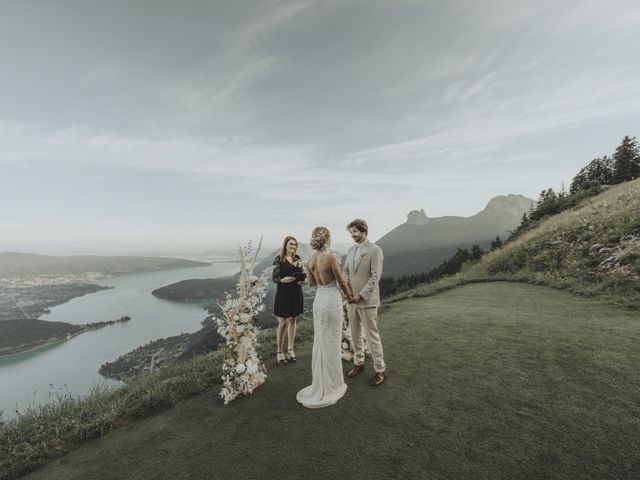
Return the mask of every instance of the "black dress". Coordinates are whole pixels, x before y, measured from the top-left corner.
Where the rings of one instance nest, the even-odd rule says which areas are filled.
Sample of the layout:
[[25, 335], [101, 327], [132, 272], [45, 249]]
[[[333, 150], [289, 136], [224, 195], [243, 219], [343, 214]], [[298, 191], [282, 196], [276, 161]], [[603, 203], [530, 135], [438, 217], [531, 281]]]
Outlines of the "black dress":
[[[291, 317], [296, 317], [303, 312], [303, 297], [302, 288], [296, 281], [289, 283], [281, 283], [281, 279], [288, 276], [293, 276], [297, 273], [299, 275], [304, 272], [302, 268], [292, 264], [285, 258], [282, 262], [278, 255], [273, 262], [273, 280], [277, 285], [277, 287], [274, 304], [274, 314], [278, 317], [284, 318]], [[300, 257], [296, 255], [295, 259], [297, 263], [300, 259]]]

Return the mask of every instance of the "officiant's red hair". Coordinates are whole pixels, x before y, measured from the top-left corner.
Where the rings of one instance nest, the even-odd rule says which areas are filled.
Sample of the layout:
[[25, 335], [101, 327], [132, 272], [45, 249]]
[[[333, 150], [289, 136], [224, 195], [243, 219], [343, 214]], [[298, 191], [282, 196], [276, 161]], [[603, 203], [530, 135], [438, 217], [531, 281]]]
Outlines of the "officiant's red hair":
[[298, 242], [296, 238], [292, 236], [286, 236], [281, 247], [279, 255], [279, 260], [283, 262], [286, 256], [286, 251], [287, 245], [290, 240], [292, 240], [296, 243], [296, 247], [298, 246]]

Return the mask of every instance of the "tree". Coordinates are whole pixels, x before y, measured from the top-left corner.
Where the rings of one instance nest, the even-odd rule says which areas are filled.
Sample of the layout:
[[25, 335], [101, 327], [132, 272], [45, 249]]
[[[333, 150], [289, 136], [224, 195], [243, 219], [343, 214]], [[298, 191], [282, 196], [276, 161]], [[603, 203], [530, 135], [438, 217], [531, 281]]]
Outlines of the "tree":
[[606, 155], [601, 158], [596, 158], [587, 166], [589, 179], [591, 184], [590, 186], [599, 185], [607, 185], [613, 182], [614, 168], [613, 159]]
[[555, 191], [551, 188], [550, 188], [541, 192], [539, 199], [534, 210], [530, 212], [529, 219], [536, 221], [541, 219], [548, 215], [552, 215], [561, 211], [561, 199]]
[[492, 241], [490, 245], [490, 251], [492, 251], [501, 248], [503, 245], [503, 243], [498, 235], [495, 240]]
[[613, 155], [613, 183], [620, 183], [640, 177], [640, 149], [636, 137], [631, 137], [627, 135], [623, 139], [621, 144], [617, 147], [616, 151]]
[[566, 188], [564, 180], [561, 183], [560, 191], [558, 196], [561, 198], [564, 198], [568, 196], [568, 194], [566, 190]]
[[574, 194], [581, 190], [586, 190], [603, 185], [611, 184], [613, 181], [614, 170], [613, 159], [605, 155], [601, 158], [599, 157], [594, 159], [586, 166], [580, 170], [573, 179], [570, 188], [570, 193]]
[[587, 167], [583, 167], [574, 177], [570, 185], [570, 194], [574, 194], [581, 190], [585, 189], [588, 182], [586, 168]]
[[472, 260], [474, 261], [479, 259], [484, 253], [484, 251], [476, 244], [474, 244], [471, 249], [470, 253], [471, 259]]
[[603, 190], [603, 186], [640, 178], [640, 148], [636, 138], [626, 135], [613, 156], [606, 156], [596, 158], [578, 172], [572, 180], [570, 187], [569, 194], [566, 193], [563, 183], [558, 194], [551, 188], [542, 191], [537, 202], [527, 213], [523, 214], [521, 221], [517, 228], [511, 232], [507, 241], [511, 241], [532, 228], [545, 218], [559, 213], [575, 206], [583, 199], [599, 194]]

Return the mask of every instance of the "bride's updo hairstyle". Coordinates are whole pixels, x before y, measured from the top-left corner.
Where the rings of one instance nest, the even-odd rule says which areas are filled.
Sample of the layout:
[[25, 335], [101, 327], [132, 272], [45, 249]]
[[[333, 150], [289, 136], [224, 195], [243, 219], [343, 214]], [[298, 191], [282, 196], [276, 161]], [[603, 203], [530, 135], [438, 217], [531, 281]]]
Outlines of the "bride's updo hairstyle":
[[312, 233], [312, 236], [310, 241], [310, 245], [312, 249], [317, 250], [321, 249], [326, 245], [330, 243], [331, 236], [329, 230], [325, 227], [320, 226], [315, 228]]

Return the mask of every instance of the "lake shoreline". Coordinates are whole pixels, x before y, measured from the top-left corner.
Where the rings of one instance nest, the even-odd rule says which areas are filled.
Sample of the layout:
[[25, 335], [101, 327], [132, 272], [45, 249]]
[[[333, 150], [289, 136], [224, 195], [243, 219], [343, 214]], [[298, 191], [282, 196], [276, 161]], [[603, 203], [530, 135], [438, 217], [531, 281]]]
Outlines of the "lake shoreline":
[[[103, 364], [112, 362], [128, 352], [157, 340], [194, 332], [202, 328], [201, 322], [208, 314], [201, 302], [175, 302], [155, 297], [150, 293], [159, 287], [195, 277], [210, 278], [233, 275], [240, 268], [237, 264], [226, 262], [198, 268], [187, 268], [120, 275], [97, 281], [101, 288], [110, 287], [91, 295], [85, 295], [54, 307], [42, 320], [31, 320], [22, 315], [8, 316], [7, 320], [15, 323], [11, 326], [0, 320], [0, 385], [0, 408], [10, 417], [25, 407], [45, 403], [49, 400], [52, 389], [60, 389], [72, 395], [83, 395], [90, 391], [96, 383], [112, 383], [118, 380], [105, 377], [98, 371]], [[113, 325], [83, 335], [79, 334], [98, 326], [86, 327], [89, 322], [113, 321], [126, 315], [132, 318], [130, 322]], [[166, 347], [156, 358], [156, 364], [164, 365], [167, 360], [174, 360]], [[47, 285], [40, 300], [54, 299]], [[19, 303], [34, 318], [27, 302]], [[66, 289], [66, 294], [78, 289], [77, 285]], [[140, 361], [141, 365], [149, 367], [151, 362]], [[7, 291], [0, 285], [0, 295]], [[66, 341], [68, 333], [73, 341]], [[29, 295], [34, 300], [37, 295]], [[12, 331], [10, 336], [3, 334]]]
[[[110, 288], [102, 283], [115, 278], [132, 274], [156, 272], [206, 267], [212, 265], [210, 262], [203, 262], [184, 259], [155, 259], [156, 260], [168, 260], [162, 265], [138, 265], [128, 268], [122, 266], [118, 269], [109, 268], [105, 264], [93, 265], [99, 269], [73, 273], [72, 267], [54, 274], [49, 267], [43, 266], [38, 270], [34, 271], [15, 269], [0, 268], [0, 322], [21, 318], [37, 319], [46, 314], [50, 313], [51, 309], [82, 296]], [[96, 257], [102, 262], [109, 259], [117, 262], [126, 257]], [[32, 257], [43, 257], [38, 255], [14, 254], [20, 257], [25, 255], [27, 260]], [[42, 258], [55, 258], [58, 262], [72, 257], [47, 257]], [[0, 258], [5, 258], [9, 254], [0, 252]], [[139, 262], [141, 257], [131, 257]], [[154, 257], [148, 257], [147, 260], [154, 260]]]

